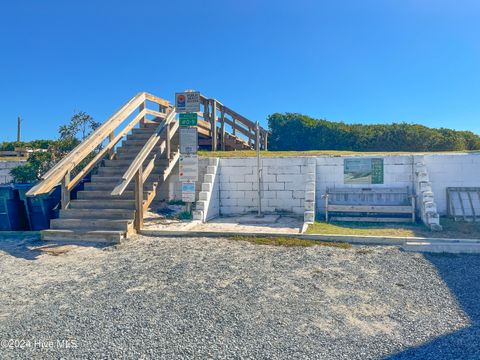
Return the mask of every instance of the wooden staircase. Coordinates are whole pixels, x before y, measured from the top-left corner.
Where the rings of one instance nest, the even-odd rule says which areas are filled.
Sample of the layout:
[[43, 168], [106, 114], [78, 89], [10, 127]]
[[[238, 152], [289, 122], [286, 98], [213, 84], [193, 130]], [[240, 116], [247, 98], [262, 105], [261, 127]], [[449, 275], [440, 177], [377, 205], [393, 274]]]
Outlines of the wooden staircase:
[[[42, 232], [42, 239], [47, 240], [61, 240], [72, 239], [96, 241], [118, 242], [134, 232], [135, 206], [134, 182], [130, 183], [121, 196], [112, 196], [111, 193], [121, 180], [123, 175], [158, 126], [158, 122], [146, 123], [144, 128], [134, 129], [118, 149], [114, 158], [104, 160], [96, 174], [91, 176], [91, 182], [85, 183], [84, 190], [79, 192], [76, 200], [71, 200], [67, 209], [61, 209], [58, 219], [52, 219], [50, 229]], [[164, 153], [150, 155], [143, 165], [145, 166], [155, 157], [153, 170], [144, 184], [143, 207], [145, 211], [155, 196], [157, 187], [164, 177], [168, 176], [172, 160], [166, 158]], [[171, 142], [177, 149], [178, 136]], [[172, 159], [178, 158], [174, 152]]]
[[[143, 223], [143, 215], [155, 197], [157, 188], [161, 183], [166, 181], [179, 160], [179, 139], [175, 108], [170, 105], [168, 101], [147, 93], [138, 93], [104, 123], [42, 177], [41, 181], [29, 190], [28, 197], [50, 192], [60, 182], [62, 191], [61, 208], [59, 218], [51, 220], [50, 229], [42, 231], [42, 239], [61, 241], [88, 241], [117, 243], [131, 234], [142, 229]], [[212, 150], [227, 150], [266, 149], [268, 132], [214, 99], [205, 98], [202, 94], [203, 109], [198, 124], [199, 146]], [[77, 192], [77, 199], [70, 199], [70, 191], [91, 172], [91, 182], [85, 183], [84, 190]], [[81, 169], [82, 161], [90, 154], [94, 154], [93, 159]], [[157, 111], [150, 108], [152, 104], [159, 107]], [[77, 174], [71, 179], [73, 173]]]

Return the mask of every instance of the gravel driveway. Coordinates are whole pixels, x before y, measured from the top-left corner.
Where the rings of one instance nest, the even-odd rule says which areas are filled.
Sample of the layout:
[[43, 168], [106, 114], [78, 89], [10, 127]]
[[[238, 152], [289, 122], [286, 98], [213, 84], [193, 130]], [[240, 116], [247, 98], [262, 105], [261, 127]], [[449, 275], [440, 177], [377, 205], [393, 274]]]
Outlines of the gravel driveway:
[[38, 242], [17, 244], [11, 241], [0, 241], [0, 359], [67, 358], [243, 359], [395, 359], [412, 358], [425, 359], [480, 358], [480, 255], [425, 255], [401, 252], [396, 247], [356, 247], [346, 249], [318, 246], [306, 248], [273, 247], [221, 239], [191, 238], [139, 238], [115, 247], [106, 248], [69, 246], [57, 248], [55, 255], [31, 247], [44, 245]]

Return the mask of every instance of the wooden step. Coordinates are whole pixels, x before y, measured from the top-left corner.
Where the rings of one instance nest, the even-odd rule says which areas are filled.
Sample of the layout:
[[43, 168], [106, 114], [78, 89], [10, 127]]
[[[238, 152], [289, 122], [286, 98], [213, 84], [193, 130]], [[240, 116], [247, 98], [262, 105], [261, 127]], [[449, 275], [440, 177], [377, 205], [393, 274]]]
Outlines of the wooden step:
[[[132, 159], [128, 159], [122, 158], [111, 160], [105, 160], [104, 162], [104, 166], [107, 167], [116, 167], [123, 168], [127, 169], [132, 163], [134, 158], [133, 156]], [[165, 166], [168, 165], [169, 161], [168, 159], [162, 158], [156, 158], [154, 163], [158, 166], [163, 165]], [[152, 158], [145, 160], [144, 165], [148, 164], [148, 163]]]
[[[88, 183], [85, 184], [84, 189], [86, 191], [109, 191], [111, 192], [115, 187], [118, 184], [119, 180], [116, 181], [118, 182], [95, 182], [95, 181]], [[158, 182], [152, 181], [147, 181], [144, 185], [144, 190], [148, 190], [152, 188], [153, 186], [158, 184]], [[128, 185], [127, 190], [133, 190], [134, 186], [134, 181], [133, 181]]]
[[133, 224], [133, 220], [129, 219], [130, 220], [101, 219], [59, 219], [52, 219], [50, 222], [50, 229], [65, 230], [92, 231], [98, 230], [107, 231], [123, 231], [128, 232], [132, 228]]
[[91, 209], [60, 209], [59, 219], [80, 219], [96, 217], [97, 213], [99, 218], [106, 219], [115, 219], [134, 220], [135, 210], [117, 209], [99, 209], [95, 210]]
[[[111, 196], [111, 191], [99, 190], [100, 191], [92, 190], [86, 190], [77, 192], [77, 200], [98, 200], [103, 202], [108, 201], [119, 199], [124, 200], [133, 200], [135, 196], [133, 190], [128, 190], [124, 191], [122, 195], [117, 197]], [[145, 199], [149, 196], [150, 191], [144, 190], [143, 194]], [[104, 206], [108, 206], [106, 203]]]
[[114, 244], [119, 244], [124, 238], [125, 240], [126, 233], [122, 231], [85, 231], [63, 230], [57, 230], [49, 229], [41, 231], [41, 238], [46, 241], [77, 242], [77, 241], [109, 243]]
[[[99, 182], [106, 183], [112, 183], [116, 184], [121, 180], [121, 176], [112, 176], [96, 174], [94, 175], [92, 175], [91, 180], [92, 183], [101, 183]], [[85, 183], [85, 185], [87, 184], [89, 183]]]
[[131, 209], [131, 210], [135, 209], [135, 204], [134, 200], [116, 199], [111, 200], [106, 203], [102, 201], [90, 200], [77, 200], [79, 199], [70, 201], [69, 209], [106, 209], [104, 210], [112, 209]]

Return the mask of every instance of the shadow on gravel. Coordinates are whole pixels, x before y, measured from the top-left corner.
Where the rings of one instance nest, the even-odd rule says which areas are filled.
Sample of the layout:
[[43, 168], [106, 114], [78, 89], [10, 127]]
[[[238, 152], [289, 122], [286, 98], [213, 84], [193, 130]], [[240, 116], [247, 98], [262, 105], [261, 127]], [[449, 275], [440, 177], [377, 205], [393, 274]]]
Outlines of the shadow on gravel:
[[20, 239], [0, 239], [0, 252], [8, 253], [9, 255], [27, 260], [36, 260], [41, 255], [46, 254], [54, 256], [58, 256], [69, 251], [68, 247], [75, 246], [90, 247], [103, 248], [112, 246], [109, 244], [86, 242], [70, 242], [66, 243], [43, 241], [36, 238], [28, 238]]
[[480, 359], [480, 255], [466, 254], [459, 255], [451, 254], [424, 254], [425, 258], [435, 265], [440, 275], [448, 286], [453, 295], [455, 296], [461, 308], [469, 318], [471, 323], [470, 326], [449, 334], [434, 339], [417, 347], [411, 348], [386, 358], [391, 360], [404, 359]]

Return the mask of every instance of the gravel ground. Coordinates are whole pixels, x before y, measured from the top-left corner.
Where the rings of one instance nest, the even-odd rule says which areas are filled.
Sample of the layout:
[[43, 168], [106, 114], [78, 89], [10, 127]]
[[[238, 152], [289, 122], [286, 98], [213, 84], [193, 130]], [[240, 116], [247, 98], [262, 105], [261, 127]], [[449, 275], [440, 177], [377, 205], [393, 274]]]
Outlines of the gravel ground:
[[307, 248], [289, 248], [266, 246], [221, 239], [191, 238], [138, 238], [118, 246], [105, 248], [68, 246], [56, 248], [54, 253], [36, 248], [40, 243], [0, 241], [0, 359], [79, 358], [230, 359], [411, 359], [480, 359], [480, 255], [425, 255], [401, 252], [396, 247], [356, 247], [345, 249], [319, 246]]

